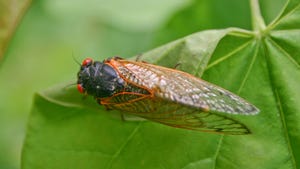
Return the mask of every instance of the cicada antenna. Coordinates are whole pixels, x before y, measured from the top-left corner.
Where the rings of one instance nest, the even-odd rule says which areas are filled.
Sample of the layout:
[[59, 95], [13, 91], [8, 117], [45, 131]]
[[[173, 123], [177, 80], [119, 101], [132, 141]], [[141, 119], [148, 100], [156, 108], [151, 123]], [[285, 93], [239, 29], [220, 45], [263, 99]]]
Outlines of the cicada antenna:
[[78, 85], [77, 84], [76, 82], [72, 82], [72, 83], [66, 85], [63, 89], [66, 90], [71, 87], [74, 86]]
[[81, 63], [76, 59], [74, 55], [74, 51], [72, 51], [72, 57], [75, 62], [80, 66], [81, 66]]

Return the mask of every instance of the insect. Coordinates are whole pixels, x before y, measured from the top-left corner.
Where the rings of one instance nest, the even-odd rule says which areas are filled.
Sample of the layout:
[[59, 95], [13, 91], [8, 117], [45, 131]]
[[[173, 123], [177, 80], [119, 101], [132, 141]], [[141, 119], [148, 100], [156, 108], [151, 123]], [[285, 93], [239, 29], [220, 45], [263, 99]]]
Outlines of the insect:
[[255, 115], [259, 112], [258, 108], [236, 95], [226, 90], [187, 73], [177, 70], [139, 61], [131, 61], [123, 59], [119, 57], [114, 57], [105, 60], [102, 62], [94, 61], [90, 58], [86, 58], [83, 62], [77, 75], [78, 76], [77, 87], [79, 92], [94, 96], [98, 103], [105, 106], [108, 109], [115, 109], [129, 114], [138, 116], [159, 123], [174, 127], [207, 132], [212, 132], [224, 134], [233, 134], [235, 135], [251, 133], [249, 129], [243, 124], [238, 121], [226, 116], [226, 114]]

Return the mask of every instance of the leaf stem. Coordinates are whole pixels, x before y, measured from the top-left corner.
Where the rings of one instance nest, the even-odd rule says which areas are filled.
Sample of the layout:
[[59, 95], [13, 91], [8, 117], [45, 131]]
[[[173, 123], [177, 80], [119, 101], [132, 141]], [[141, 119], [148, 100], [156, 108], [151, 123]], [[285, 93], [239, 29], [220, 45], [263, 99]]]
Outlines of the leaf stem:
[[251, 14], [252, 20], [252, 24], [253, 30], [259, 34], [260, 35], [261, 35], [263, 31], [264, 31], [266, 27], [265, 23], [261, 14], [259, 3], [259, 0], [250, 0]]

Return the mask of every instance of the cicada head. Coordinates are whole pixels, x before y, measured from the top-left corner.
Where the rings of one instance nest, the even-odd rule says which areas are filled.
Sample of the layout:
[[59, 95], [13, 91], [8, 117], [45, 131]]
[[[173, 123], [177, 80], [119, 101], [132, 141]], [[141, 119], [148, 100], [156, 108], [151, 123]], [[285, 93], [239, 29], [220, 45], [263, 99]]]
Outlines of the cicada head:
[[88, 58], [83, 61], [79, 71], [77, 75], [78, 78], [77, 83], [77, 87], [80, 93], [86, 93], [92, 95], [97, 98], [103, 98], [112, 96], [116, 92], [121, 90], [124, 89], [125, 82], [124, 81], [111, 66], [102, 62], [94, 61], [92, 59]]

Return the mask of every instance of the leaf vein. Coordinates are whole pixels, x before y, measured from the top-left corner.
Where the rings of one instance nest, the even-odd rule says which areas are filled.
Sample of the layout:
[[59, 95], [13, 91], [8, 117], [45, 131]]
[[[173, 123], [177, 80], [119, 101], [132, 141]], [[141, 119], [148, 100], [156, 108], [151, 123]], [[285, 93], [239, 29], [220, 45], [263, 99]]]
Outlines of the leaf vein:
[[276, 99], [278, 103], [279, 112], [280, 112], [279, 114], [281, 118], [282, 123], [284, 130], [284, 134], [286, 139], [287, 145], [288, 150], [291, 156], [292, 164], [293, 165], [295, 169], [297, 168], [296, 162], [294, 156], [293, 150], [291, 146], [290, 138], [288, 134], [288, 130], [286, 124], [286, 122], [282, 106], [281, 100], [279, 96], [278, 92], [276, 89], [274, 90]]
[[250, 44], [252, 40], [251, 40], [247, 42], [246, 43], [239, 46], [230, 52], [228, 54], [221, 57], [212, 63], [207, 66], [206, 69], [207, 70], [216, 65], [221, 63], [232, 56], [236, 53], [240, 51]]
[[248, 69], [245, 76], [244, 77], [240, 86], [237, 93], [240, 93], [242, 89], [243, 88], [246, 81], [253, 67], [253, 66], [258, 54], [259, 45], [257, 45], [255, 49], [255, 53], [252, 59]]
[[116, 152], [112, 157], [109, 163], [108, 162], [108, 166], [107, 169], [110, 169], [112, 166], [114, 160], [119, 156], [122, 151], [126, 146], [127, 144], [133, 137], [137, 132], [141, 125], [141, 121], [133, 130], [130, 135], [129, 135], [125, 141]]
[[283, 48], [270, 38], [269, 37], [270, 42], [280, 51], [285, 55], [286, 55], [289, 60], [299, 68], [300, 68], [300, 64], [285, 50]]
[[[274, 22], [269, 25], [267, 29], [270, 30], [277, 26], [282, 20], [291, 15], [300, 7], [300, 2], [299, 4], [294, 7], [296, 8], [294, 8], [287, 13], [281, 17], [275, 20], [274, 21]], [[286, 7], [288, 4], [288, 2], [285, 6], [285, 9]]]
[[220, 139], [219, 140], [217, 148], [215, 154], [213, 158], [214, 161], [212, 169], [216, 169], [217, 159], [217, 158], [220, 153], [221, 146], [223, 142], [224, 136], [225, 135], [221, 135]]

